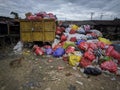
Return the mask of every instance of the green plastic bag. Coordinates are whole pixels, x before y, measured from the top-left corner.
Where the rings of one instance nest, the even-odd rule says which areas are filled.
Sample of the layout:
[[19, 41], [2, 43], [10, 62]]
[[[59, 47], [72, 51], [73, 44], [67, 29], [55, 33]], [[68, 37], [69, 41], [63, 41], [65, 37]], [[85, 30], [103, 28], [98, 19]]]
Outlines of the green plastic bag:
[[69, 46], [74, 46], [75, 48], [75, 43], [70, 41], [66, 41], [63, 46], [64, 50], [65, 49]]

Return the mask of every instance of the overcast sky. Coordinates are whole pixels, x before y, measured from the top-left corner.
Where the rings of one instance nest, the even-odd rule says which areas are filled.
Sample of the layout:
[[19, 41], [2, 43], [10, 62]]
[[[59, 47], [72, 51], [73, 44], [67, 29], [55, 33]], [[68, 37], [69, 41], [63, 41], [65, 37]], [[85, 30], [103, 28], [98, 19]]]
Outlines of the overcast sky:
[[5, 16], [14, 17], [9, 13], [12, 11], [17, 12], [21, 18], [25, 18], [25, 13], [30, 12], [34, 13], [32, 14], [42, 11], [44, 11], [48, 13], [51, 12], [57, 16], [60, 21], [60, 19], [65, 20], [90, 20], [91, 18], [91, 13], [93, 13], [92, 19], [98, 19], [96, 20], [105, 19], [114, 19], [112, 18], [116, 17], [120, 18], [120, 0], [0, 0], [0, 16]]

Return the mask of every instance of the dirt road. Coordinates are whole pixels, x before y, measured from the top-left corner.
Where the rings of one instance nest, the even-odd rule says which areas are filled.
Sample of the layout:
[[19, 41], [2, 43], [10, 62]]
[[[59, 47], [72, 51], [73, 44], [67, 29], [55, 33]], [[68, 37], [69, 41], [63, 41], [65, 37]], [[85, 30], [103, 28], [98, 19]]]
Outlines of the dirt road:
[[21, 55], [15, 55], [12, 50], [12, 48], [11, 48], [7, 50], [1, 50], [0, 53], [0, 90], [120, 90], [120, 76], [117, 76], [113, 74], [103, 73], [101, 74], [103, 75], [96, 76], [92, 76], [88, 77], [83, 74], [79, 69], [76, 69], [76, 70], [66, 62], [59, 58], [55, 58], [51, 56], [35, 56], [30, 50], [26, 49], [24, 49], [23, 54], [24, 59], [23, 59], [17, 64], [21, 64], [14, 67], [10, 65], [11, 62], [15, 60], [17, 60], [21, 58]]

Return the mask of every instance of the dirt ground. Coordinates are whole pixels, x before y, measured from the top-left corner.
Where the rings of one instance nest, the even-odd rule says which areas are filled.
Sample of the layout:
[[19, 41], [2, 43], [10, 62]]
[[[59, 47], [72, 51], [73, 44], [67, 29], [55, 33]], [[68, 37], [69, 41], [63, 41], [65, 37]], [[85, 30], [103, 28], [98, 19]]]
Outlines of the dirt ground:
[[[9, 47], [11, 48], [5, 48], [0, 50], [0, 90], [120, 90], [120, 76], [117, 76], [113, 74], [103, 73], [101, 75], [97, 76], [89, 76], [89, 77], [85, 75], [78, 69], [76, 69], [71, 66], [60, 58], [55, 58], [51, 56], [35, 56], [31, 50], [32, 49], [24, 49], [22, 55], [18, 55], [14, 53], [12, 49], [14, 47]], [[19, 62], [14, 64], [19, 64], [15, 66], [11, 62], [16, 60], [16, 61], [20, 59], [23, 55], [24, 58]], [[62, 67], [63, 68], [59, 70], [58, 67]]]

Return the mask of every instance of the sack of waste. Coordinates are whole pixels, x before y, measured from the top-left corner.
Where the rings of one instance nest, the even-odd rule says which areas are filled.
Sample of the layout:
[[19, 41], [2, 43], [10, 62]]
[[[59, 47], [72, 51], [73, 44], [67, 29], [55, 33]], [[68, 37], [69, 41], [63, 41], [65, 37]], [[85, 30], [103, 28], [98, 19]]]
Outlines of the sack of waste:
[[98, 30], [92, 29], [94, 30], [89, 30], [92, 32], [96, 34], [98, 38], [99, 37], [103, 37], [102, 33]]
[[43, 55], [44, 53], [43, 49], [38, 46], [39, 45], [34, 45], [33, 48], [34, 53], [37, 55]]
[[119, 60], [120, 63], [120, 53], [115, 50], [113, 46], [109, 46], [106, 50], [106, 55], [109, 56], [110, 56], [118, 60]]
[[106, 44], [111, 44], [113, 43], [109, 40], [105, 38], [99, 37], [98, 40]]
[[69, 57], [69, 64], [73, 66], [77, 65], [77, 63], [78, 65], [81, 59], [81, 56], [73, 55], [71, 54]]
[[79, 49], [86, 51], [88, 49], [89, 45], [87, 42], [81, 42], [78, 46]]
[[21, 53], [22, 52], [23, 44], [20, 40], [14, 47], [13, 49], [15, 53]]
[[84, 57], [82, 57], [79, 64], [81, 67], [86, 67], [92, 64], [92, 62], [86, 58]]
[[51, 55], [53, 52], [52, 48], [46, 48], [45, 51], [47, 55]]
[[60, 57], [64, 55], [65, 54], [65, 50], [61, 47], [59, 48], [58, 48], [53, 52], [53, 56], [56, 57]]
[[68, 46], [65, 51], [67, 53], [65, 54], [72, 53], [75, 51], [75, 47], [73, 46]]
[[64, 50], [65, 49], [69, 46], [74, 46], [75, 48], [75, 43], [70, 41], [66, 41], [63, 45]]
[[106, 61], [101, 64], [101, 69], [110, 71], [111, 72], [116, 73], [117, 69], [117, 64], [115, 64], [111, 59], [110, 61]]
[[95, 67], [87, 67], [84, 69], [84, 73], [90, 75], [95, 75], [96, 76], [101, 74], [103, 72], [101, 70]]

